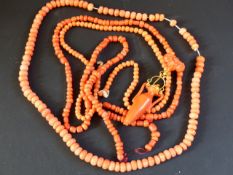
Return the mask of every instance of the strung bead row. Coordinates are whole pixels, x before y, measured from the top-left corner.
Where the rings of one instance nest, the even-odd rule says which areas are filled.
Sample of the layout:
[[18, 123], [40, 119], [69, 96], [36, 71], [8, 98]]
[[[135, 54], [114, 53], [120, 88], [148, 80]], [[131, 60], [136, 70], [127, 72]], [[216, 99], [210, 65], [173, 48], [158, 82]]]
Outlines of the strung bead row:
[[[141, 159], [124, 162], [125, 154], [123, 148], [123, 143], [117, 131], [110, 121], [112, 120], [122, 121], [123, 117], [109, 111], [104, 110], [103, 107], [109, 109], [123, 116], [127, 111], [122, 108], [107, 103], [101, 104], [98, 99], [101, 77], [109, 67], [124, 58], [128, 51], [128, 45], [124, 37], [119, 37], [115, 36], [104, 39], [96, 48], [92, 55], [92, 57], [89, 61], [80, 53], [72, 49], [64, 40], [64, 35], [69, 28], [73, 26], [86, 27], [97, 30], [108, 31], [121, 31], [138, 33], [143, 36], [150, 46], [164, 69], [169, 69], [164, 62], [164, 57], [155, 43], [151, 36], [155, 36], [162, 44], [167, 54], [175, 55], [166, 41], [155, 28], [142, 21], [163, 21], [166, 17], [162, 14], [150, 14], [150, 15], [102, 7], [97, 8], [91, 3], [85, 1], [71, 0], [58, 0], [49, 2], [39, 11], [34, 20], [30, 31], [19, 73], [19, 82], [24, 95], [38, 110], [53, 128], [62, 138], [71, 151], [82, 160], [90, 164], [110, 171], [123, 172], [140, 169], [157, 165], [181, 154], [190, 147], [193, 141], [197, 130], [198, 118], [200, 111], [200, 79], [204, 69], [204, 57], [200, 56], [196, 57], [196, 66], [191, 85], [191, 107], [187, 129], [184, 139], [178, 144], [155, 155]], [[65, 6], [70, 6], [82, 8], [91, 11], [96, 10], [101, 14], [105, 14], [127, 18], [131, 20], [114, 21], [102, 20], [91, 17], [77, 17], [66, 20], [59, 24], [55, 30], [53, 41], [55, 52], [60, 61], [65, 67], [66, 79], [67, 83], [66, 104], [63, 111], [64, 125], [58, 120], [47, 106], [30, 87], [28, 77], [28, 72], [31, 60], [33, 55], [39, 28], [46, 14], [53, 9]], [[103, 158], [93, 154], [82, 148], [72, 136], [71, 132], [82, 132], [88, 128], [90, 124], [91, 118], [96, 111], [103, 119], [108, 129], [113, 136], [117, 152], [117, 157], [119, 161], [114, 161]], [[139, 126], [148, 127], [151, 132], [151, 139], [144, 148], [150, 151], [158, 140], [159, 134], [155, 125], [151, 122], [154, 120], [170, 117], [173, 113], [178, 103], [181, 92], [183, 71], [179, 70], [177, 73], [177, 86], [173, 101], [167, 111], [160, 114], [152, 114], [152, 113], [160, 110], [166, 103], [170, 94], [171, 76], [169, 70], [165, 90], [165, 96], [161, 103], [153, 109], [151, 114], [146, 114], [138, 121], [132, 124], [132, 126]], [[80, 82], [80, 88], [81, 92], [76, 101], [76, 110], [77, 118], [83, 120], [81, 126], [76, 127], [70, 126], [68, 117], [73, 100], [72, 76], [70, 65], [61, 50], [60, 45], [71, 54], [82, 61], [86, 66], [84, 73]], [[107, 46], [109, 42], [120, 42], [123, 47], [122, 52], [108, 62], [101, 66], [96, 71], [93, 67], [101, 50]], [[133, 62], [125, 62], [113, 73], [107, 82], [105, 90], [109, 90], [113, 80], [117, 73], [124, 67], [133, 66], [135, 71], [133, 72], [138, 72], [138, 65]], [[179, 32], [188, 42], [193, 50], [198, 51], [198, 46], [195, 39], [185, 29], [180, 29]], [[133, 84], [130, 89], [126, 91], [124, 103], [126, 107], [129, 105], [128, 97], [138, 81], [138, 73], [135, 73]], [[86, 110], [84, 115], [81, 115], [81, 107], [80, 102], [84, 100]], [[170, 26], [176, 26], [176, 21], [171, 21]], [[132, 25], [140, 27], [129, 27]], [[89, 24], [84, 22], [89, 20]], [[82, 22], [77, 24], [78, 20]], [[145, 28], [147, 32], [142, 29]]]
[[[85, 20], [85, 17], [80, 16], [82, 17], [78, 17], [66, 20], [60, 23], [59, 23], [56, 33], [59, 33], [59, 30], [61, 30], [61, 26], [63, 26], [67, 24], [69, 24], [69, 26], [63, 28], [65, 29], [60, 32], [61, 33], [60, 40], [61, 40], [61, 44], [65, 50], [67, 50], [69, 53], [78, 58], [83, 62], [87, 62], [83, 55], [72, 49], [65, 43], [64, 38], [65, 33], [74, 25], [77, 26], [81, 26], [90, 28], [95, 29], [96, 25], [88, 23], [84, 23], [74, 22], [77, 20]], [[168, 100], [170, 88], [170, 83], [171, 83], [170, 79], [170, 75], [168, 75], [168, 79], [166, 87], [165, 97], [161, 103], [154, 109], [152, 111], [154, 112], [159, 110], [165, 105], [167, 100]], [[178, 103], [179, 98], [174, 98], [174, 100], [171, 106], [172, 107], [167, 110], [171, 112], [164, 112], [162, 116], [165, 118], [169, 117], [174, 111]], [[177, 77], [177, 86], [176, 97], [179, 97], [181, 93], [182, 81], [182, 75], [184, 75], [180, 72]], [[154, 28], [146, 23], [142, 23], [144, 24], [139, 24], [142, 27], [146, 26], [145, 27], [153, 32], [152, 34], [159, 38], [163, 39]], [[130, 23], [138, 26], [138, 21], [129, 21], [125, 20], [120, 22], [116, 21], [112, 21], [108, 22], [111, 24], [111, 22], [116, 25], [122, 24], [126, 25]], [[138, 32], [144, 36], [146, 37], [144, 38], [151, 38], [150, 35], [142, 30], [133, 30], [131, 31]], [[158, 52], [158, 48], [155, 44], [151, 46], [156, 55], [160, 56], [161, 54], [160, 50]], [[167, 43], [162, 40], [162, 44], [163, 44], [167, 51], [172, 53], [172, 51], [169, 47]], [[117, 28], [118, 30], [116, 31], [124, 31], [129, 32], [130, 28]], [[95, 19], [91, 17], [87, 18], [86, 16], [86, 20], [93, 21], [91, 22], [96, 21], [97, 18], [95, 18]], [[106, 24], [106, 19], [105, 21], [99, 20], [97, 20], [99, 24]], [[127, 91], [129, 91], [132, 93], [133, 89], [131, 86]], [[110, 30], [109, 31], [115, 30], [114, 29], [114, 27], [110, 26], [109, 25]], [[58, 41], [59, 35], [58, 37], [55, 33], [56, 40]], [[156, 119], [160, 118], [156, 115], [154, 115]], [[103, 27], [106, 32], [108, 28]], [[152, 40], [147, 41], [151, 43]], [[123, 98], [126, 99], [126, 97]], [[169, 113], [169, 115], [166, 114]]]
[[[55, 50], [56, 55], [57, 53], [58, 58], [62, 60], [62, 62], [65, 62], [65, 67], [69, 70], [67, 73], [68, 74], [67, 79], [68, 86], [67, 91], [67, 102], [65, 107], [63, 111], [64, 122], [67, 129], [69, 129], [71, 133], [77, 132], [79, 133], [87, 130], [90, 125], [90, 120], [94, 113], [92, 109], [92, 114], [84, 115], [89, 117], [85, 118], [80, 114], [82, 98], [85, 102], [85, 104], [92, 103], [88, 101], [87, 97], [89, 94], [86, 96], [80, 95], [84, 94], [83, 89], [86, 82], [81, 78], [80, 90], [81, 93], [78, 97], [76, 101], [76, 114], [77, 118], [83, 120], [82, 125], [76, 127], [70, 126], [68, 117], [70, 112], [73, 97], [72, 94], [72, 77], [70, 69], [67, 60], [65, 61], [65, 58], [59, 46], [59, 38], [62, 47], [68, 52], [75, 57], [79, 58], [83, 63], [87, 62], [83, 55], [74, 50], [67, 45], [64, 39], [65, 34], [71, 27], [75, 26], [88, 27], [86, 28], [96, 29], [96, 24], [90, 23], [86, 23], [86, 21], [94, 22], [98, 24], [102, 24], [105, 31], [110, 31], [115, 30], [114, 25], [126, 25], [130, 23], [136, 25], [139, 23], [136, 21], [130, 21], [126, 20], [118, 22], [119, 21], [108, 21], [108, 23], [99, 19], [85, 16], [78, 16], [80, 17], [75, 17], [63, 21], [56, 26], [58, 26], [55, 30], [53, 38], [53, 43]], [[158, 119], [166, 118], [171, 116], [178, 104], [179, 97], [181, 93], [181, 87], [182, 83], [181, 78], [183, 70], [179, 70], [177, 78], [177, 88], [175, 97], [170, 107], [167, 112], [163, 112], [162, 115], [154, 114], [146, 114], [146, 116], [142, 116], [141, 120], [146, 120], [152, 123], [153, 118]], [[139, 76], [137, 65], [134, 74], [134, 79], [130, 86], [127, 90], [124, 98], [123, 99], [127, 108], [129, 108], [129, 96], [133, 91], [137, 84]], [[110, 75], [103, 92], [108, 91], [115, 75], [124, 67], [128, 64], [128, 65], [133, 64], [132, 60], [131, 62], [124, 62], [116, 67], [112, 74]], [[165, 94], [165, 97], [162, 101], [157, 107], [154, 111], [161, 109], [165, 105], [169, 95], [171, 81], [167, 81], [167, 86]], [[138, 33], [144, 37], [147, 42], [153, 41], [150, 47], [158, 47], [154, 43], [151, 36], [146, 32], [142, 31]], [[117, 107], [116, 109], [112, 109], [114, 112], [119, 113], [126, 112], [123, 108]], [[120, 27], [122, 28], [118, 28], [118, 31], [123, 31], [130, 32], [130, 28], [127, 29], [123, 26]], [[88, 65], [89, 72], [94, 69], [94, 65]], [[147, 22], [139, 25], [143, 27], [148, 25]], [[87, 112], [91, 105], [85, 105], [86, 110]], [[85, 70], [83, 77], [89, 77]], [[162, 42], [165, 48], [170, 46], [167, 46], [166, 42]], [[149, 151], [152, 149], [148, 149], [148, 146], [145, 146], [145, 150]], [[159, 38], [159, 35], [157, 31], [154, 35]], [[128, 45], [126, 50], [123, 49], [123, 52], [128, 52]], [[98, 85], [97, 87], [94, 91], [98, 92]], [[121, 117], [121, 122], [123, 122], [124, 117]], [[151, 148], [152, 147], [156, 144], [151, 144]], [[173, 55], [173, 52], [168, 49]], [[155, 53], [159, 52], [156, 49]], [[102, 95], [101, 92], [97, 94]], [[83, 20], [85, 22], [79, 22]], [[111, 60], [107, 61], [111, 63]], [[147, 39], [149, 36], [150, 40]], [[89, 60], [95, 62], [96, 61]]]

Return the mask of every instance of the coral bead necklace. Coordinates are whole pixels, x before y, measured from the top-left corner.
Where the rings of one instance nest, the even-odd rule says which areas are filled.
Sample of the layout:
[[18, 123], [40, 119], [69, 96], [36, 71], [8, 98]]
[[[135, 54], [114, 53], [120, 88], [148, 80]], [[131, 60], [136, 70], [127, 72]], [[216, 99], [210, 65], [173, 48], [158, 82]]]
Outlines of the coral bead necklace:
[[[96, 7], [91, 3], [85, 1], [73, 0], [53, 0], [42, 7], [35, 17], [30, 30], [19, 72], [19, 82], [24, 95], [36, 108], [52, 127], [60, 136], [72, 152], [82, 160], [93, 166], [101, 167], [101, 169], [118, 172], [127, 172], [157, 165], [182, 154], [185, 151], [191, 146], [196, 134], [200, 109], [200, 81], [204, 68], [205, 58], [200, 55], [197, 42], [193, 36], [184, 28], [178, 26], [176, 20], [166, 18], [163, 14], [153, 14], [139, 13], [105, 7], [102, 6]], [[193, 51], [197, 53], [195, 69], [191, 84], [191, 106], [187, 128], [186, 132], [182, 141], [176, 145], [162, 151], [155, 155], [136, 160], [130, 160], [127, 155], [124, 149], [124, 144], [117, 130], [111, 121], [118, 121], [127, 126], [138, 126], [148, 128], [151, 133], [150, 141], [143, 147], [135, 150], [138, 153], [143, 153], [151, 151], [159, 140], [160, 134], [153, 121], [171, 117], [178, 105], [182, 89], [182, 79], [185, 68], [184, 64], [177, 56], [166, 40], [155, 27], [147, 22], [161, 22], [163, 21], [168, 22], [170, 26], [178, 30], [179, 34], [187, 41]], [[28, 72], [35, 46], [40, 26], [43, 20], [50, 11], [54, 9], [68, 6], [80, 8], [90, 11], [95, 11], [99, 14], [125, 18], [121, 20], [107, 20], [89, 16], [78, 16], [66, 19], [57, 24], [52, 40], [55, 53], [61, 64], [64, 65], [67, 86], [66, 91], [66, 102], [62, 114], [63, 118], [63, 122], [61, 122], [31, 88], [29, 84]], [[83, 54], [72, 48], [65, 42], [65, 34], [73, 27], [87, 28], [93, 30], [107, 32], [111, 31], [133, 33], [142, 37], [147, 43], [162, 66], [163, 71], [152, 77], [149, 77], [147, 81], [141, 84], [141, 88], [133, 98], [131, 103], [129, 99], [139, 82], [139, 65], [132, 60], [127, 61], [123, 61], [129, 51], [128, 43], [125, 37], [120, 35], [108, 36], [101, 41], [94, 50], [89, 60]], [[91, 124], [91, 119], [96, 113], [102, 118], [115, 143], [116, 155], [116, 160], [110, 160], [90, 152], [81, 147], [78, 140], [74, 139], [72, 134], [79, 133], [86, 131]], [[100, 98], [107, 98], [111, 93], [110, 91], [113, 81], [120, 71], [129, 67], [133, 67], [133, 80], [123, 96], [124, 107], [114, 105], [109, 102], [101, 102]], [[86, 65], [80, 81], [80, 93], [74, 102], [72, 79], [73, 81], [72, 72], [70, 64], [64, 55], [63, 49]], [[98, 59], [99, 55], [110, 43], [120, 43], [123, 49], [115, 56], [104, 63]], [[171, 75], [174, 71], [177, 75], [176, 80], [176, 89], [172, 101], [166, 109], [160, 112], [165, 106], [170, 98], [171, 84], [172, 80]], [[78, 120], [83, 122], [77, 126], [72, 125], [69, 120], [71, 108], [75, 101], [75, 113]], [[109, 75], [104, 87], [101, 90], [101, 81], [102, 77], [110, 67], [115, 67]], [[156, 42], [155, 39], [163, 46], [165, 53], [161, 51]], [[83, 101], [85, 110], [81, 110]]]

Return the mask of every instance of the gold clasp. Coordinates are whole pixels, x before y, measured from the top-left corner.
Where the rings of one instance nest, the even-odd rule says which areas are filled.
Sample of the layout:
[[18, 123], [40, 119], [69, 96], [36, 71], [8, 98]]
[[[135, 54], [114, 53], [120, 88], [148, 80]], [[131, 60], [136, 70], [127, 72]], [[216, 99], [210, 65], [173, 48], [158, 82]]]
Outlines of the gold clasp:
[[[159, 86], [159, 91], [162, 92], [164, 91], [165, 86], [166, 82], [167, 72], [165, 71], [161, 71], [159, 74], [159, 75], [154, 76], [147, 80], [147, 84], [149, 84], [151, 86]], [[162, 86], [161, 86], [158, 84], [161, 79], [162, 81]]]

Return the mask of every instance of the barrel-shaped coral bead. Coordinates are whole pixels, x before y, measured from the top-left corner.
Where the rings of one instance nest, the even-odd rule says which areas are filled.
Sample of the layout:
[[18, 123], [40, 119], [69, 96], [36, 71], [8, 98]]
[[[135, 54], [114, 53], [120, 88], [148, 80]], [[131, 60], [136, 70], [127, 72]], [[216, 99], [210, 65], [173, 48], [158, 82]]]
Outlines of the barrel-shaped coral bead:
[[177, 145], [174, 147], [174, 148], [177, 154], [178, 155], [182, 154], [183, 150], [181, 146]]

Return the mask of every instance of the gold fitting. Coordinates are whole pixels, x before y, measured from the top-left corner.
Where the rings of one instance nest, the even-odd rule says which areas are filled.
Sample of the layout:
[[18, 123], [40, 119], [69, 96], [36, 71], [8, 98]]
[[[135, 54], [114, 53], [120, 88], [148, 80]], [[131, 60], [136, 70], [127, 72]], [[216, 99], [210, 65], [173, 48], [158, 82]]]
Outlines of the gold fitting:
[[[165, 71], [161, 71], [159, 74], [159, 75], [154, 76], [147, 80], [147, 84], [150, 86], [153, 86], [158, 87], [160, 92], [163, 92], [165, 87], [166, 82], [167, 72]], [[162, 79], [162, 85], [160, 85], [159, 81], [161, 81]]]

